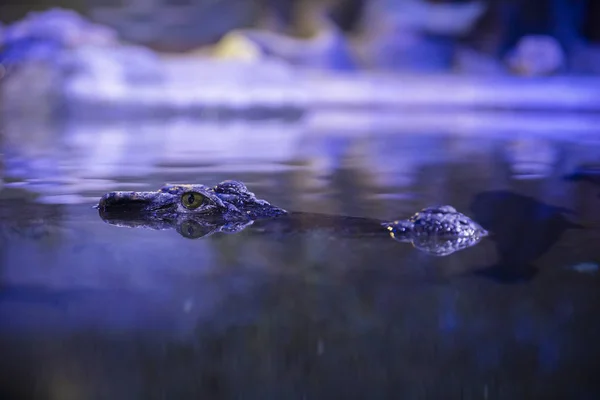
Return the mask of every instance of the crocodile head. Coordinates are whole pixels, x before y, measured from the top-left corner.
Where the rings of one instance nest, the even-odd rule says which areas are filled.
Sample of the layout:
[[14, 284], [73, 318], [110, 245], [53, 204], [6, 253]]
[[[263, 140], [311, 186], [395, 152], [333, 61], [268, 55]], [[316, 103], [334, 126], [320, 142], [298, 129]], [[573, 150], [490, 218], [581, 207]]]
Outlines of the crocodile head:
[[102, 196], [97, 207], [103, 218], [112, 215], [119, 215], [121, 220], [127, 217], [138, 220], [153, 221], [159, 224], [166, 221], [171, 225], [173, 220], [185, 220], [224, 222], [246, 222], [261, 218], [268, 218], [286, 214], [286, 211], [258, 198], [241, 182], [229, 180], [220, 183], [213, 187], [209, 187], [199, 184], [169, 184], [156, 191], [140, 192], [111, 192]]
[[459, 212], [451, 206], [447, 205], [443, 205], [424, 208], [406, 220], [398, 220], [391, 222], [382, 224], [394, 235], [410, 237], [427, 236], [450, 237], [483, 237], [488, 235], [488, 232], [477, 223], [467, 216]]
[[389, 231], [391, 237], [399, 241], [412, 243], [415, 247], [434, 255], [443, 256], [448, 255], [456, 251], [470, 247], [476, 244], [484, 237], [488, 236], [489, 232], [467, 216], [459, 212], [451, 206], [444, 205], [425, 208], [405, 220], [398, 220], [381, 224]]

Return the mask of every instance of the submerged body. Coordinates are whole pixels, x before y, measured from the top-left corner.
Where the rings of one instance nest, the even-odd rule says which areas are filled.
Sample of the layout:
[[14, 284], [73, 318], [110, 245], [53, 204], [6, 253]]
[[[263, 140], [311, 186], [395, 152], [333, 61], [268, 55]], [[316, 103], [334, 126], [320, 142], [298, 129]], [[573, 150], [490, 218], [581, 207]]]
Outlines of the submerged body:
[[159, 230], [174, 229], [183, 237], [195, 239], [218, 233], [237, 233], [253, 225], [252, 232], [266, 234], [290, 234], [310, 230], [326, 230], [337, 236], [365, 237], [390, 237], [401, 242], [411, 243], [418, 249], [434, 255], [447, 255], [476, 244], [489, 233], [468, 217], [449, 206], [442, 206], [425, 208], [408, 219], [389, 222], [368, 218], [294, 212], [289, 212], [255, 196], [243, 183], [236, 181], [224, 181], [212, 187], [196, 184], [168, 185], [154, 192], [111, 192], [101, 197], [98, 207], [101, 217], [104, 221], [117, 226], [142, 227]]

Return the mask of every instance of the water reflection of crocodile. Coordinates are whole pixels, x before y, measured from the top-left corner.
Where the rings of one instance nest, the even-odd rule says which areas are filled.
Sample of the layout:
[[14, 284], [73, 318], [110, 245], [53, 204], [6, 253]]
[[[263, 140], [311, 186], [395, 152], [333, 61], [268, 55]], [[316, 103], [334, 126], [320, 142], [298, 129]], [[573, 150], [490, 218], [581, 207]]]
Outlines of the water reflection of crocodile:
[[425, 208], [408, 219], [387, 222], [378, 219], [297, 212], [289, 212], [255, 196], [243, 183], [236, 181], [224, 181], [212, 187], [196, 184], [166, 185], [158, 191], [142, 192], [112, 192], [104, 195], [97, 206], [101, 217], [104, 221], [113, 225], [131, 227], [144, 227], [157, 230], [174, 229], [183, 237], [194, 239], [208, 236], [218, 232], [235, 233], [250, 228], [253, 233], [293, 234], [305, 231], [326, 230], [339, 237], [390, 237], [401, 242], [411, 243], [418, 249], [434, 255], [444, 256], [476, 244], [489, 233], [468, 217], [448, 205]]

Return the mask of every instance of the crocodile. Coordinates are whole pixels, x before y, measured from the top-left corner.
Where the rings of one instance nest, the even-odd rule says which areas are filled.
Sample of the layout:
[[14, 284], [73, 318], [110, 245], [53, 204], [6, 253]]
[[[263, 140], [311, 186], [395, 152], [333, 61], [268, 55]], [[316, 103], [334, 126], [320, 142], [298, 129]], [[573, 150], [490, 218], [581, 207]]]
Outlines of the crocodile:
[[200, 184], [168, 184], [156, 191], [137, 192], [133, 191], [110, 192], [102, 196], [97, 206], [101, 219], [112, 225], [127, 227], [143, 227], [158, 230], [175, 230], [184, 238], [197, 239], [219, 233], [236, 233], [251, 227], [254, 233], [268, 233], [287, 234], [310, 230], [326, 230], [338, 236], [357, 237], [384, 237], [412, 244], [415, 248], [433, 255], [442, 256], [473, 246], [490, 233], [477, 223], [451, 206], [445, 205], [424, 208], [407, 219], [387, 221], [371, 218], [288, 211], [256, 197], [241, 181], [228, 180], [211, 187]]

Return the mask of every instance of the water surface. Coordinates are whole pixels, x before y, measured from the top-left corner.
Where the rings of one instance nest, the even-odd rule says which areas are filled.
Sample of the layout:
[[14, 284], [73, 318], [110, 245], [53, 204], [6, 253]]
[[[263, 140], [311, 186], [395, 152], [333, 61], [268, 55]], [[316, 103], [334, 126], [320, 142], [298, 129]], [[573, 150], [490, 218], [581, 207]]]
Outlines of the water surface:
[[[143, 399], [164, 398], [299, 399], [336, 398], [469, 399], [596, 398], [600, 392], [595, 372], [600, 363], [600, 279], [596, 271], [600, 258], [600, 189], [598, 175], [572, 173], [600, 166], [600, 132], [531, 134], [523, 130], [464, 134], [455, 126], [426, 132], [400, 128], [395, 132], [335, 130], [316, 132], [301, 126], [267, 123], [248, 125], [175, 121], [164, 123], [27, 125], [6, 123], [3, 140], [3, 185], [0, 194], [0, 346], [3, 370], [0, 385], [7, 398], [64, 399]], [[197, 182], [212, 185], [224, 179], [239, 179], [260, 197], [289, 210], [383, 219], [405, 218], [425, 206], [450, 203], [494, 233], [476, 246], [439, 258], [387, 237], [354, 237], [311, 227], [292, 233], [244, 231], [234, 234], [216, 234], [192, 240], [175, 232], [112, 226], [103, 222], [92, 206], [104, 192], [115, 190], [153, 190], [165, 183]]]

